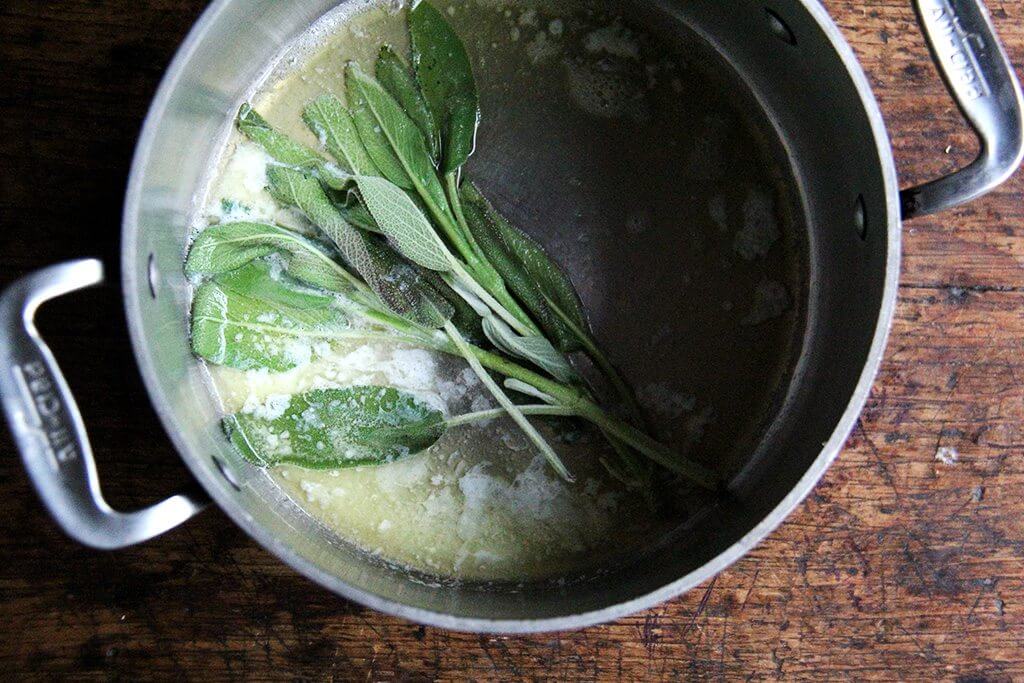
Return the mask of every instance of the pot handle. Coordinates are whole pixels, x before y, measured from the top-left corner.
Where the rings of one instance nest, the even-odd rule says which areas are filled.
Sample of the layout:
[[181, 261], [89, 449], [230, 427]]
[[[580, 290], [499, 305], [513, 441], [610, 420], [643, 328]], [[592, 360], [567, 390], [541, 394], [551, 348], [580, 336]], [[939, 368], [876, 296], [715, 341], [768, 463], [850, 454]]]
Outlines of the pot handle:
[[89, 441], [77, 405], [51, 352], [41, 338], [34, 324], [35, 313], [40, 305], [59, 296], [103, 282], [103, 266], [99, 260], [87, 259], [63, 263], [34, 272], [12, 283], [0, 296], [0, 394], [7, 420], [32, 483], [52, 516], [67, 534], [85, 545], [101, 549], [121, 548], [152, 538], [182, 523], [203, 509], [207, 501], [202, 493], [182, 493], [138, 511], [124, 513], [113, 510], [103, 498]]
[[997, 38], [987, 11], [979, 0], [914, 0], [914, 6], [937, 68], [963, 114], [978, 135], [981, 152], [971, 164], [949, 175], [901, 192], [902, 215], [906, 219], [932, 213], [967, 202], [990, 191], [1003, 182], [1016, 170], [1024, 156], [1024, 125], [1022, 121], [1024, 99], [1011, 63]]

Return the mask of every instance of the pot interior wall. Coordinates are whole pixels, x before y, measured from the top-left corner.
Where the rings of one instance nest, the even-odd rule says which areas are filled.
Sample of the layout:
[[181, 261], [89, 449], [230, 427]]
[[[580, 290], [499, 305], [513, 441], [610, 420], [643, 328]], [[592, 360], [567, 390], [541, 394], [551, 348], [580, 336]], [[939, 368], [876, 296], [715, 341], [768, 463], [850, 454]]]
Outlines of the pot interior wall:
[[[687, 577], [686, 583], [700, 579], [699, 570], [753, 531], [812, 468], [850, 403], [868, 358], [883, 304], [889, 230], [897, 229], [886, 196], [887, 161], [880, 159], [871, 122], [846, 66], [813, 16], [797, 0], [780, 0], [767, 7], [755, 1], [621, 2], [616, 8], [630, 25], [666, 39], [701, 36], [734, 70], [722, 82], [745, 83], [749, 91], [738, 95], [760, 105], [781, 169], [806, 263], [802, 289], [794, 293], [800, 318], [786, 390], [769, 400], [751, 388], [772, 410], [753, 440], [736, 439], [729, 497], [691, 517], [671, 537], [651, 540], [652, 549], [641, 566], [612, 570], [574, 584], [537, 583], [514, 587], [437, 586], [369, 558], [328, 535], [276, 489], [263, 474], [245, 467], [230, 450], [218, 426], [216, 407], [188, 347], [187, 314], [189, 287], [180, 270], [196, 188], [201, 187], [211, 155], [211, 141], [221, 138], [236, 107], [276, 54], [335, 4], [326, 0], [293, 1], [252, 0], [214, 4], [207, 16], [204, 33], [185, 47], [176, 72], [157, 102], [140, 153], [125, 217], [125, 269], [129, 314], [140, 360], [159, 410], [186, 462], [227, 512], [262, 543], [326, 585], [365, 602], [385, 607], [377, 599], [455, 617], [540, 620], [590, 612], [633, 600]], [[663, 303], [654, 292], [638, 292], [631, 302], [611, 298], [625, 273], [614, 269], [620, 236], [608, 235], [589, 242], [592, 248], [554, 246], [580, 284], [610, 348], [624, 348], [631, 327], [621, 308], [634, 305], [637, 319], [649, 320]], [[503, 150], [502, 160], [481, 155], [472, 172], [497, 188], [508, 174], [525, 173], [536, 159], [513, 157], [514, 140], [502, 148], [500, 138], [490, 148]], [[538, 191], [527, 204], [572, 200]], [[639, 353], [640, 360], [626, 369], [634, 374], [652, 370]], [[540, 237], [551, 245], [556, 230]], [[685, 289], [669, 280], [669, 290]]]

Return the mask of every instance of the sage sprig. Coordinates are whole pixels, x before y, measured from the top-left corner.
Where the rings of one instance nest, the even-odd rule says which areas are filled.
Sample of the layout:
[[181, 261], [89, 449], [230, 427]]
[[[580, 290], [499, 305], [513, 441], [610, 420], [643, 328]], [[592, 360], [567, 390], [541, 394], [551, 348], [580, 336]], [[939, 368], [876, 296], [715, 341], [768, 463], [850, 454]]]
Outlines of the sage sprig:
[[[448, 428], [506, 413], [562, 477], [573, 480], [555, 450], [529, 420], [530, 415], [572, 416], [590, 421], [608, 438], [616, 455], [605, 464], [611, 474], [638, 488], [650, 481], [652, 462], [710, 489], [718, 486], [714, 472], [670, 450], [642, 430], [643, 420], [631, 390], [590, 335], [581, 302], [568, 276], [536, 241], [506, 220], [472, 183], [459, 178], [474, 148], [480, 102], [467, 50], [441, 13], [425, 1], [408, 12], [413, 70], [390, 46], [380, 49], [373, 77], [353, 62], [345, 66], [345, 101], [327, 92], [307, 105], [302, 116], [332, 160], [278, 132], [248, 105], [241, 109], [238, 130], [264, 148], [274, 162], [267, 170], [268, 189], [279, 203], [300, 210], [320, 232], [312, 239], [278, 226], [242, 222], [210, 227], [195, 240], [185, 265], [190, 276], [210, 278], [198, 287], [193, 308], [193, 347], [207, 361], [243, 369], [288, 370], [302, 363], [314, 345], [363, 336], [409, 344], [464, 358], [501, 408], [449, 418], [391, 387], [356, 387], [320, 390], [296, 395], [274, 409], [243, 411], [225, 418], [225, 428], [244, 457], [261, 466], [292, 462], [308, 468], [384, 464], [431, 447]], [[620, 420], [601, 407], [574, 369], [569, 355], [582, 350], [602, 369], [634, 416], [631, 422]], [[503, 377], [506, 388], [542, 400], [541, 405], [517, 406], [491, 374]]]
[[[225, 430], [244, 458], [259, 466], [292, 464], [311, 469], [333, 469], [386, 464], [414, 455], [431, 447], [450, 429], [501, 416], [504, 410], [484, 410], [448, 418], [410, 394], [391, 387], [359, 385], [345, 388], [319, 389], [292, 396], [283, 401], [278, 397], [270, 397], [265, 405], [237, 412], [224, 418]], [[522, 414], [556, 416], [571, 414], [567, 409], [544, 405], [518, 406]]]
[[366, 284], [390, 310], [419, 324], [439, 328], [454, 314], [454, 310], [443, 297], [426, 283], [415, 269], [403, 259], [386, 243], [349, 225], [331, 202], [315, 179], [296, 170], [284, 167], [268, 169], [268, 180], [271, 194], [284, 204], [297, 207], [334, 242], [345, 261], [360, 275]]

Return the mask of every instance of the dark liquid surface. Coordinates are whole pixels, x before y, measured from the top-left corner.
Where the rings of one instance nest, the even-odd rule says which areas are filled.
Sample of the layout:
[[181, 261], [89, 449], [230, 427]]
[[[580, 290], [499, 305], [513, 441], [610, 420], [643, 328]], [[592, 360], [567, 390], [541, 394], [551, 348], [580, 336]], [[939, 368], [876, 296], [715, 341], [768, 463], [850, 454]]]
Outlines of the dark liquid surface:
[[731, 474], [742, 465], [773, 416], [798, 353], [806, 295], [805, 230], [795, 185], [774, 132], [743, 84], [708, 46], [683, 27], [660, 27], [658, 39], [620, 17], [593, 9], [525, 12], [477, 8], [470, 12], [460, 3], [451, 18], [473, 52], [483, 114], [477, 150], [467, 170], [502, 212], [545, 245], [570, 274], [581, 295], [599, 341], [639, 394], [660, 437]]

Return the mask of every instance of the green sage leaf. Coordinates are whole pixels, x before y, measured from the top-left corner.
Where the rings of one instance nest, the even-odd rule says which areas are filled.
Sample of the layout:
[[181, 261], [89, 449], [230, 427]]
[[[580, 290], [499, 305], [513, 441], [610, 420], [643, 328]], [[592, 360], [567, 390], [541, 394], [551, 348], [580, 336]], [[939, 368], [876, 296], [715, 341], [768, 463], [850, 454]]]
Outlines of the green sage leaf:
[[262, 147], [272, 159], [283, 165], [304, 169], [314, 174], [327, 185], [335, 189], [341, 189], [347, 186], [351, 178], [339, 168], [310, 148], [297, 142], [274, 128], [247, 103], [240, 108], [236, 122], [238, 129], [248, 138]]
[[391, 387], [371, 386], [356, 386], [347, 388], [314, 390], [291, 396], [286, 403], [272, 399], [260, 410], [236, 413], [224, 418], [224, 426], [232, 442], [246, 459], [262, 468], [287, 463], [310, 469], [323, 469], [386, 464], [423, 451], [432, 446], [445, 432], [445, 423], [442, 414], [409, 394]]
[[552, 309], [548, 302], [548, 297], [560, 307], [568, 306], [567, 316], [583, 318], [582, 307], [570, 281], [560, 268], [535, 241], [504, 219], [471, 183], [465, 183], [460, 193], [467, 223], [481, 249], [508, 286], [532, 315], [557, 348], [565, 353], [581, 349], [580, 340]]
[[398, 103], [378, 82], [360, 69], [357, 64], [350, 62], [346, 67], [346, 87], [353, 118], [363, 143], [385, 178], [404, 189], [414, 189], [420, 195], [436, 218], [452, 222], [453, 218], [442, 186], [427, 150], [424, 136]]
[[334, 242], [346, 263], [354, 269], [385, 306], [395, 313], [418, 324], [434, 328], [442, 326], [453, 315], [454, 310], [444, 297], [426, 285], [415, 268], [375, 235], [365, 233], [348, 224], [330, 200], [316, 179], [299, 171], [284, 167], [268, 169], [269, 189], [278, 201], [298, 208]]
[[382, 230], [363, 203], [357, 199], [344, 204], [335, 204], [338, 211], [349, 224], [365, 231], [379, 234], [383, 234]]
[[487, 339], [482, 327], [482, 319], [473, 307], [461, 296], [447, 284], [439, 273], [425, 268], [419, 268], [419, 275], [451, 305], [454, 311], [451, 321], [456, 327], [471, 343], [479, 345], [485, 343]]
[[231, 271], [201, 285], [196, 291], [192, 308], [192, 348], [196, 354], [212, 363], [244, 370], [264, 368], [276, 372], [286, 371], [308, 362], [312, 358], [315, 344], [345, 329], [348, 323], [345, 317], [333, 304], [335, 298], [306, 290], [272, 277], [266, 264], [256, 262]]
[[379, 175], [379, 170], [364, 146], [349, 112], [341, 101], [333, 95], [325, 94], [317, 98], [304, 109], [303, 118], [307, 125], [318, 137], [329, 152], [340, 162], [344, 163], [350, 172], [357, 175]]
[[295, 279], [326, 290], [338, 292], [350, 292], [353, 288], [353, 276], [335, 261], [327, 249], [312, 240], [290, 230], [273, 225], [245, 222], [212, 225], [200, 233], [191, 246], [185, 265], [186, 274], [190, 276], [205, 275], [216, 275], [230, 271], [271, 253], [278, 253], [283, 257], [287, 272]]
[[502, 321], [490, 315], [482, 319], [482, 328], [486, 336], [495, 346], [509, 355], [527, 360], [548, 373], [563, 383], [572, 383], [578, 379], [577, 373], [569, 364], [562, 353], [558, 351], [546, 337], [540, 335], [524, 336], [518, 334]]
[[389, 237], [403, 256], [425, 268], [443, 272], [449, 270], [451, 256], [430, 222], [419, 208], [402, 189], [384, 178], [367, 176], [357, 176], [356, 183], [364, 203], [382, 232]]
[[461, 167], [473, 151], [476, 131], [479, 120], [479, 100], [470, 62], [465, 46], [440, 12], [428, 2], [420, 2], [408, 14], [415, 72], [422, 91], [442, 134], [443, 154], [442, 173], [449, 173]]
[[385, 45], [380, 50], [375, 71], [377, 80], [395, 99], [420, 130], [426, 140], [431, 157], [436, 162], [440, 159], [441, 150], [440, 132], [432, 113], [409, 67], [390, 46]]

